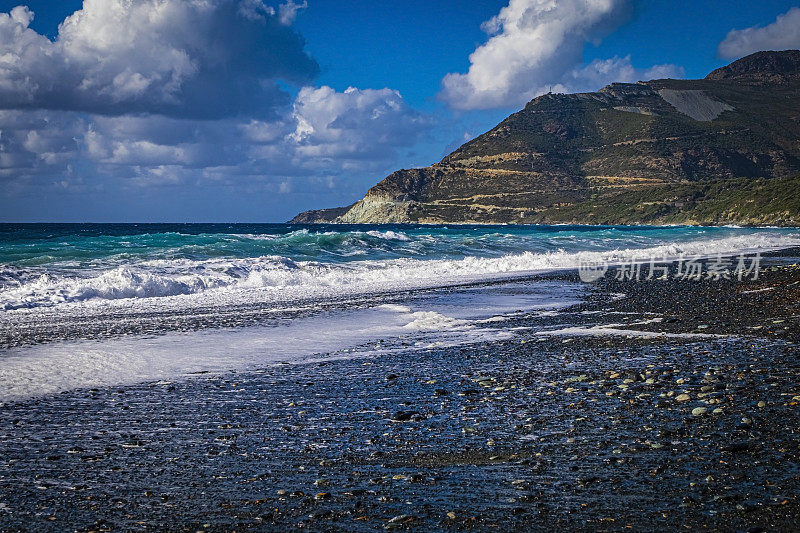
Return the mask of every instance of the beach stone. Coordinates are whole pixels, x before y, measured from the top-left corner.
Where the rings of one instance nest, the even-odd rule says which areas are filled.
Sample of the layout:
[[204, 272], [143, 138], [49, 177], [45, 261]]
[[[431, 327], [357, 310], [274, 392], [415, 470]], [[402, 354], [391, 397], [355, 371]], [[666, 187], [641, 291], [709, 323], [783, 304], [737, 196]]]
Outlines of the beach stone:
[[679, 402], [689, 401], [691, 398], [689, 394], [684, 393], [679, 395], [674, 399]]
[[412, 515], [403, 514], [394, 517], [388, 521], [384, 528], [387, 529], [394, 529], [400, 527], [404, 524], [412, 521], [416, 518]]
[[724, 448], [726, 451], [733, 452], [740, 452], [747, 451], [750, 447], [750, 443], [747, 441], [736, 442], [732, 443]]
[[411, 421], [414, 416], [420, 414], [416, 411], [397, 411], [391, 418], [392, 421], [396, 421], [400, 422]]
[[755, 511], [758, 509], [758, 504], [752, 501], [745, 501], [737, 504], [736, 508], [741, 511], [743, 511], [747, 513]]
[[706, 407], [697, 407], [692, 410], [692, 415], [695, 416], [700, 416], [706, 414], [708, 410]]

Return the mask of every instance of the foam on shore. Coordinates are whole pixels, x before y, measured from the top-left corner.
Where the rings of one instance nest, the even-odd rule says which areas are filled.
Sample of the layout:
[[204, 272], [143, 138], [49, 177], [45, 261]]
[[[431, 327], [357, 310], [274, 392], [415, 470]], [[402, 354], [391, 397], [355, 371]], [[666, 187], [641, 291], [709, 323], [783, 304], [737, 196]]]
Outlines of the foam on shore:
[[388, 350], [404, 350], [459, 345], [506, 338], [513, 334], [501, 326], [496, 328], [478, 327], [484, 317], [514, 313], [520, 309], [558, 309], [577, 303], [578, 287], [558, 283], [529, 285], [513, 285], [513, 293], [498, 298], [495, 288], [469, 288], [454, 292], [412, 297], [403, 304], [380, 304], [365, 308], [338, 309], [292, 319], [275, 325], [202, 330], [193, 332], [171, 332], [155, 336], [125, 336], [109, 339], [54, 342], [5, 350], [0, 358], [0, 401], [11, 401], [76, 389], [175, 379], [199, 372], [223, 372], [233, 370], [251, 370], [276, 364], [375, 356]]

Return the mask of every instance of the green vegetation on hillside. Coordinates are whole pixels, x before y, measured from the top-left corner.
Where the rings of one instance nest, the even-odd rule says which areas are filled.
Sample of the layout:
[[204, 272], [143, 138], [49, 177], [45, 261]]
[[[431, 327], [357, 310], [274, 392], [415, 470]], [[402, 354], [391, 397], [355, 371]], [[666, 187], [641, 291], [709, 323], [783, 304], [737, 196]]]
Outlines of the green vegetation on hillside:
[[800, 225], [800, 175], [789, 178], [761, 179], [754, 180], [742, 179], [719, 180], [657, 186], [603, 195], [567, 207], [547, 209], [526, 218], [525, 222], [572, 222], [579, 221], [592, 224], [700, 224], [786, 225], [795, 226]]
[[800, 51], [760, 52], [713, 72], [704, 80], [656, 80], [648, 82], [612, 84], [595, 93], [547, 94], [536, 98], [488, 132], [468, 142], [431, 167], [397, 171], [378, 183], [350, 209], [309, 212], [297, 216], [297, 221], [388, 222], [515, 222], [755, 224], [800, 224], [800, 204], [797, 191], [800, 172]]

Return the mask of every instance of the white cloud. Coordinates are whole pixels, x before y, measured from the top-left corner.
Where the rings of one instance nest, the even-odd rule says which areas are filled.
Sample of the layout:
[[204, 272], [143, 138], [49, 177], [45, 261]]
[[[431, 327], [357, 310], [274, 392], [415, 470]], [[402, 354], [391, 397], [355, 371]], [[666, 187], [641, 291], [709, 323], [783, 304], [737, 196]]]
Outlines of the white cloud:
[[563, 77], [563, 83], [558, 85], [561, 92], [580, 90], [594, 90], [611, 82], [625, 82], [632, 83], [637, 81], [668, 78], [680, 78], [684, 76], [684, 68], [669, 64], [656, 65], [647, 69], [637, 69], [632, 65], [630, 55], [623, 58], [615, 57], [604, 60], [595, 60], [586, 66], [575, 69]]
[[86, 125], [82, 118], [70, 113], [5, 110], [0, 112], [0, 182], [6, 183], [12, 180], [19, 182], [33, 180], [37, 177], [66, 174], [68, 169], [68, 164], [78, 153], [78, 139], [83, 135]]
[[764, 27], [755, 26], [741, 30], [731, 30], [718, 47], [718, 55], [723, 58], [730, 59], [742, 57], [758, 51], [767, 50], [783, 50], [800, 48], [800, 8], [794, 7], [787, 12], [778, 16], [774, 22]]
[[[470, 67], [466, 73], [449, 73], [443, 78], [440, 96], [450, 107], [463, 110], [516, 107], [549, 90], [560, 91], [595, 90], [611, 81], [629, 81], [647, 72], [634, 69], [628, 58], [601, 59], [582, 67], [582, 52], [588, 42], [598, 43], [601, 37], [625, 20], [631, 4], [630, 0], [511, 0], [499, 13], [481, 26], [491, 37], [470, 55]], [[680, 73], [676, 67], [661, 66], [659, 72]]]
[[305, 0], [300, 4], [295, 3], [293, 0], [289, 0], [285, 3], [280, 5], [278, 10], [278, 14], [280, 22], [285, 25], [291, 25], [295, 20], [299, 10], [304, 9], [308, 7], [307, 1]]
[[262, 0], [240, 0], [238, 7], [238, 13], [242, 16], [250, 20], [259, 21], [265, 21], [270, 16], [274, 16], [275, 12], [274, 8], [265, 5]]
[[645, 80], [664, 79], [670, 78], [677, 79], [685, 77], [685, 69], [681, 66], [670, 64], [662, 64], [658, 65], [655, 65], [644, 71], [641, 79]]
[[[396, 90], [349, 88], [341, 93], [329, 87], [309, 87], [319, 68], [305, 51], [302, 37], [290, 28], [306, 1], [283, 0], [273, 8], [260, 0], [84, 0], [82, 9], [64, 19], [53, 41], [30, 28], [35, 15], [25, 6], [0, 14], [0, 210], [6, 217], [48, 213], [33, 198], [79, 198], [118, 197], [120, 210], [149, 196], [148, 188], [173, 187], [172, 193], [208, 200], [218, 194], [228, 194], [232, 205], [265, 198], [281, 210], [293, 210], [279, 194], [295, 198], [328, 197], [331, 204], [350, 200], [394, 167], [432, 125], [429, 117], [412, 109]], [[284, 81], [299, 88], [295, 99], [281, 89]]]
[[625, 0], [513, 0], [496, 15], [482, 26], [492, 37], [470, 55], [470, 66], [467, 73], [449, 73], [443, 80], [442, 98], [452, 107], [459, 109], [475, 109], [516, 106], [547, 90], [549, 84], [556, 83], [580, 61], [582, 51], [587, 41], [597, 38], [607, 25], [621, 19], [629, 1]]
[[284, 8], [281, 16], [258, 0], [84, 0], [83, 8], [61, 22], [56, 40], [52, 41], [29, 28], [34, 15], [27, 7], [16, 7], [9, 13], [0, 13], [0, 108], [73, 110], [107, 114], [148, 113], [195, 117], [220, 117], [240, 114], [269, 115], [277, 106], [286, 105], [289, 99], [278, 87], [277, 80], [306, 84], [318, 71], [318, 65], [305, 53], [303, 39], [284, 24], [300, 6]]
[[296, 127], [290, 138], [296, 144], [296, 155], [313, 158], [354, 158], [385, 157], [393, 153], [396, 147], [412, 145], [417, 139], [420, 132], [428, 126], [428, 119], [409, 107], [398, 92], [387, 88], [381, 90], [349, 88], [342, 93], [325, 86], [318, 88], [305, 87], [301, 90], [294, 103], [293, 118], [296, 122]]
[[[394, 167], [402, 151], [409, 150], [431, 126], [430, 118], [412, 109], [396, 90], [349, 88], [341, 93], [332, 88], [307, 86], [318, 66], [303, 50], [303, 39], [288, 27], [307, 3], [290, 0], [272, 9], [260, 0], [85, 0], [82, 9], [63, 21], [53, 41], [30, 28], [34, 14], [23, 6], [0, 15], [0, 201], [8, 201], [14, 194], [46, 191], [77, 192], [179, 186], [194, 192], [206, 187], [231, 187], [231, 191], [269, 190], [277, 194], [301, 195], [329, 187], [339, 194], [351, 187], [358, 191]], [[301, 87], [295, 99], [279, 90], [278, 79]]]
[[429, 118], [409, 107], [398, 92], [388, 89], [375, 90], [350, 88], [341, 93], [329, 87], [305, 87], [299, 93], [293, 107], [274, 120], [227, 118], [219, 120], [184, 119], [157, 115], [129, 116], [82, 115], [72, 112], [14, 110], [0, 112], [0, 179], [5, 183], [22, 178], [48, 184], [58, 177], [57, 183], [77, 179], [66, 175], [68, 167], [79, 165], [86, 173], [80, 177], [144, 186], [169, 185], [209, 182], [244, 185], [248, 182], [274, 183], [277, 191], [289, 191], [287, 177], [311, 179], [324, 174], [327, 178], [383, 170], [395, 164], [400, 150], [412, 146], [430, 126]]

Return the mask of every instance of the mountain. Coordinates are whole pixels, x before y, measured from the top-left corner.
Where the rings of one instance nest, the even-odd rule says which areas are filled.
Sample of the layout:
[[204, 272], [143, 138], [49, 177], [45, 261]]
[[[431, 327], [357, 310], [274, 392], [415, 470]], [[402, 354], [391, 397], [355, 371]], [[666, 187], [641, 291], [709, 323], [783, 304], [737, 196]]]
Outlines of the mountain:
[[300, 213], [292, 222], [391, 223], [478, 223], [709, 224], [800, 225], [800, 50], [755, 53], [714, 71], [703, 80], [658, 80], [634, 83], [614, 83], [594, 93], [541, 95], [486, 133], [465, 144], [435, 164], [425, 168], [396, 171], [371, 188], [362, 200], [347, 208]]
[[350, 206], [315, 210], [304, 211], [293, 218], [290, 222], [303, 224], [310, 223], [332, 223], [349, 211], [355, 204], [348, 205]]

